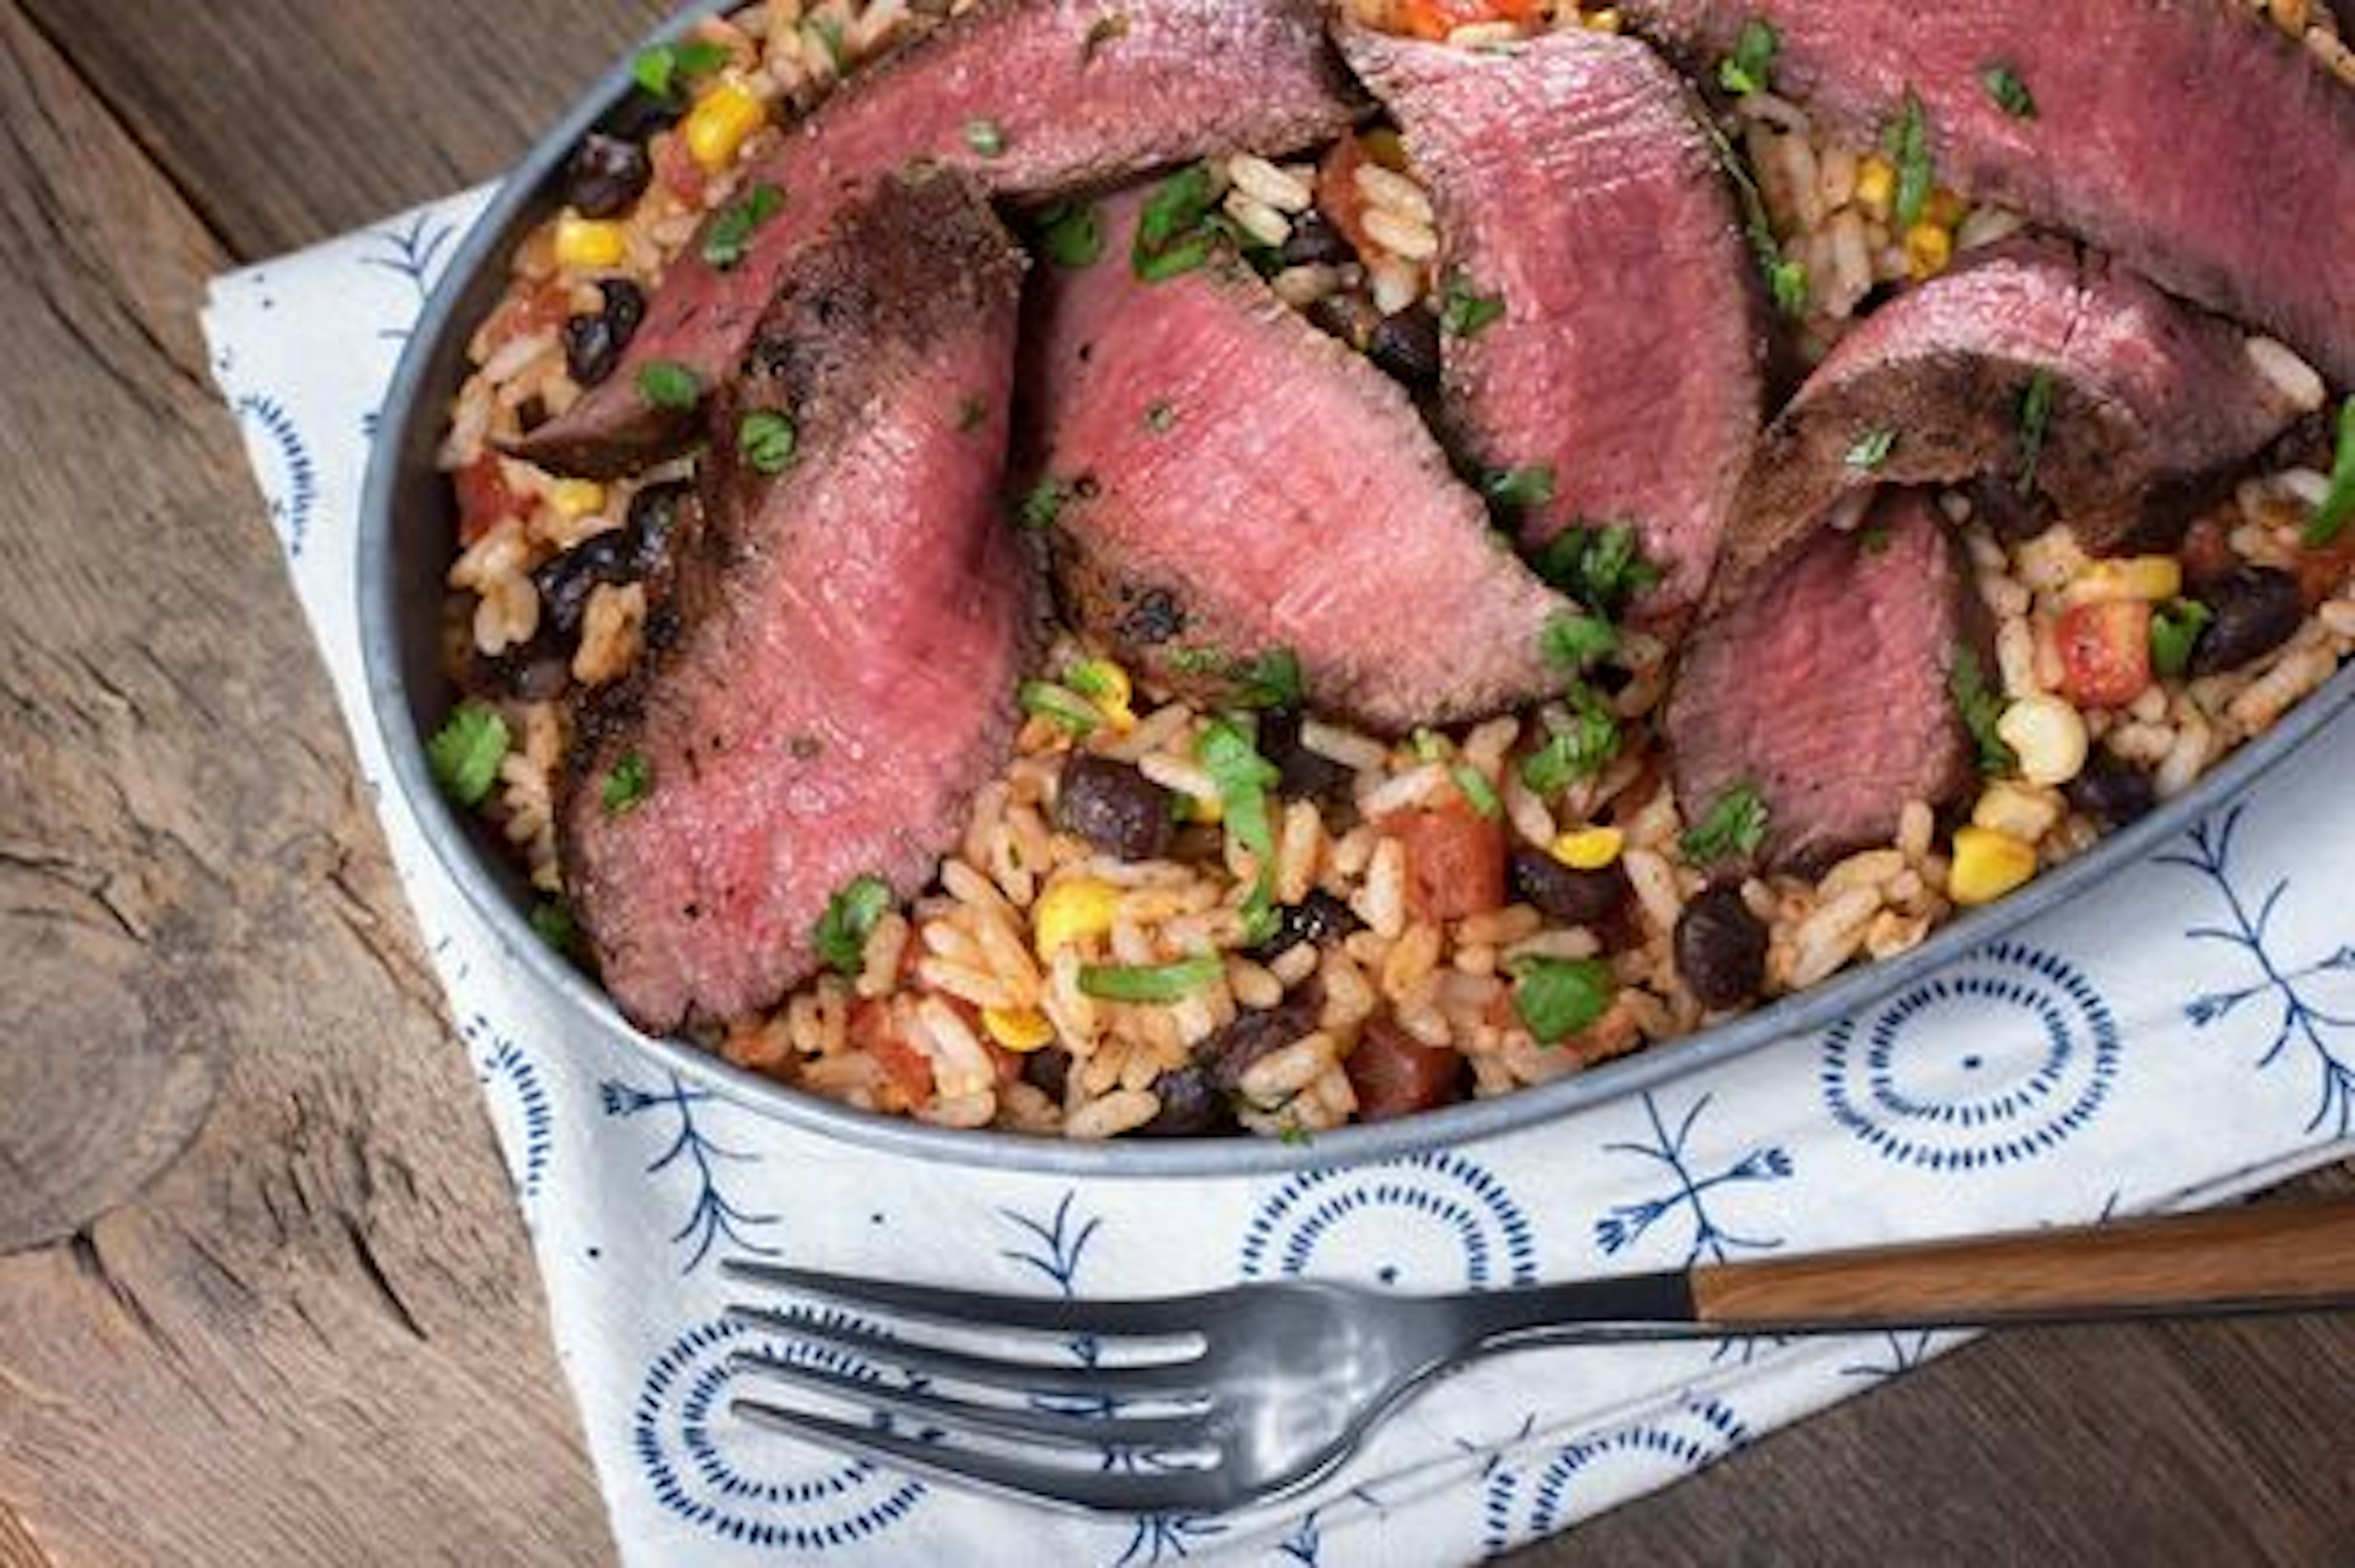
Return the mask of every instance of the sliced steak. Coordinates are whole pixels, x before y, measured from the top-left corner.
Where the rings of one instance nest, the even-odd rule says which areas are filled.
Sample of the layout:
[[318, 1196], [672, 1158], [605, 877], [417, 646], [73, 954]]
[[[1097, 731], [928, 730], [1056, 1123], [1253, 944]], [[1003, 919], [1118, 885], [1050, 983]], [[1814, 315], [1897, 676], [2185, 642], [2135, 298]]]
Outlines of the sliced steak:
[[1522, 541], [1534, 547], [1578, 523], [1635, 522], [1646, 556], [1667, 573], [1638, 615], [1669, 620], [1700, 602], [1760, 421], [1763, 330], [1753, 267], [1716, 154], [1689, 91], [1646, 45], [1580, 28], [1545, 35], [1512, 50], [1479, 53], [1346, 27], [1337, 33], [1346, 58], [1396, 119], [1439, 216], [1451, 292], [1501, 303], [1501, 317], [1444, 339], [1443, 416], [1462, 451], [1486, 469], [1551, 468], [1554, 496], [1523, 515]]
[[1313, 0], [988, 0], [846, 81], [741, 177], [747, 191], [766, 182], [785, 193], [785, 207], [754, 232], [741, 261], [723, 271], [703, 260], [701, 235], [670, 265], [617, 372], [516, 445], [514, 453], [559, 471], [604, 475], [631, 470], [680, 442], [695, 428], [692, 414], [649, 404], [637, 373], [655, 361], [679, 365], [710, 386], [738, 357], [795, 250], [822, 227], [849, 185], [922, 159], [968, 169], [996, 195], [1040, 199], [1109, 182], [1149, 168], [1233, 148], [1284, 151], [1337, 134], [1357, 113], [1353, 95], [1325, 42]]
[[[1768, 19], [1780, 33], [1774, 83], [1850, 141], [1868, 144], [1900, 115], [1909, 90], [1923, 107], [1937, 177], [1961, 190], [2068, 229], [2126, 261], [2168, 288], [2279, 335], [2342, 386], [2355, 383], [2355, 93], [2253, 7], [2225, 0], [2079, 0], [2060, 27], [2047, 0], [1981, 0], [1970, 5], [1926, 5], [1913, 0], [1635, 0], [1625, 9], [1634, 25], [1679, 47], [1698, 67], [1729, 52], [1749, 19]], [[1993, 67], [2009, 68], [2033, 98], [2032, 116], [2009, 115], [1983, 84]]]
[[1958, 648], [1972, 647], [1985, 671], [1984, 615], [1958, 546], [1932, 505], [1918, 491], [1886, 492], [1863, 531], [1821, 531], [1757, 592], [1703, 621], [1686, 647], [1666, 717], [1666, 736], [1678, 800], [1689, 823], [1698, 822], [1726, 791], [1748, 782], [1768, 808], [1767, 837], [1760, 859], [1774, 868], [1814, 868], [1847, 851], [1893, 840], [1906, 802], [1948, 803], [1973, 779], [1973, 749], [1946, 682]]
[[1547, 617], [1565, 605], [1514, 558], [1475, 495], [1455, 479], [1404, 392], [1360, 356], [1308, 325], [1241, 263], [1223, 259], [1161, 283], [1138, 281], [1128, 261], [1138, 199], [1112, 204], [1105, 260], [1041, 278], [1024, 351], [1039, 470], [1061, 497], [1054, 529], [1060, 581], [1071, 616], [1164, 682], [1208, 700], [1221, 700], [1267, 656], [1286, 649], [1298, 659], [1310, 703], [1389, 731], [1491, 713], [1561, 689], [1540, 646]]
[[[2096, 552], [2164, 544], [2222, 477], [2259, 452], [2297, 417], [2297, 404], [2259, 368], [2239, 329], [2165, 295], [2123, 266], [2058, 242], [2007, 245], [1902, 296], [1859, 324], [1806, 382], [1761, 442], [1721, 564], [1721, 596], [1741, 597], [1758, 572], [1806, 539], [1827, 515], [1881, 484], [1955, 485], [1983, 476], [2020, 503], [2046, 502]], [[2051, 396], [2040, 417], [2029, 408], [2041, 376]]]
[[[737, 1016], [772, 1003], [813, 970], [812, 928], [836, 891], [862, 874], [880, 874], [900, 898], [916, 893], [962, 832], [968, 798], [1006, 760], [1016, 721], [1010, 697], [1039, 623], [1036, 577], [998, 513], [1023, 263], [978, 190], [960, 175], [938, 173], [884, 180], [785, 270], [738, 383], [714, 402], [705, 519], [677, 566], [677, 633], [610, 701], [587, 716], [558, 810], [571, 897], [609, 989], [625, 1013], [649, 1030]], [[773, 460], [778, 415], [796, 432], [791, 462], [771, 476], [741, 451], [748, 418]], [[645, 778], [643, 799], [616, 810], [616, 775]]]

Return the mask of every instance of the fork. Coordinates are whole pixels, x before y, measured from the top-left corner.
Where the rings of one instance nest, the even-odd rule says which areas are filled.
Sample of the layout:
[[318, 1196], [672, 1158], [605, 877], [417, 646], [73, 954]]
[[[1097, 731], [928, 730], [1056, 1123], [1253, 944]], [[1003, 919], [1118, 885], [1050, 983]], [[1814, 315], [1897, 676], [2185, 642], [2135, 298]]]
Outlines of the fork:
[[800, 1348], [740, 1350], [735, 1366], [865, 1414], [856, 1420], [741, 1395], [730, 1406], [737, 1416], [944, 1481], [1089, 1510], [1216, 1514], [1298, 1492], [1337, 1469], [1388, 1412], [1439, 1375], [1487, 1353], [1537, 1345], [1832, 1333], [1886, 1328], [2039, 1324], [2355, 1307], [2355, 1201], [2264, 1206], [2105, 1225], [1939, 1241], [1452, 1296], [1398, 1296], [1337, 1282], [1284, 1279], [1169, 1298], [1092, 1301], [990, 1295], [729, 1259], [722, 1268], [736, 1282], [794, 1297], [793, 1306], [733, 1305], [730, 1317]]

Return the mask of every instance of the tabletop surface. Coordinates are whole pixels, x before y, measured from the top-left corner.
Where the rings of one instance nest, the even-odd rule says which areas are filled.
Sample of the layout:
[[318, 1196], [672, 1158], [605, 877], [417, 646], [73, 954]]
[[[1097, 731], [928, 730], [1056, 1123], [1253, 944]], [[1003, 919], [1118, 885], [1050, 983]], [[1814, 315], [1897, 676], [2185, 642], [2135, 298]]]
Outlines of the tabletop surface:
[[[651, 0], [0, 0], [0, 1565], [604, 1563], [613, 1549], [466, 1054], [453, 1045], [227, 414], [211, 393], [195, 317], [205, 279], [493, 175], [661, 9]], [[1514, 1560], [1524, 1568], [1644, 1563], [2355, 1563], [2355, 1318], [2019, 1332], [1985, 1341]], [[2306, 1185], [2355, 1191], [2343, 1171]]]

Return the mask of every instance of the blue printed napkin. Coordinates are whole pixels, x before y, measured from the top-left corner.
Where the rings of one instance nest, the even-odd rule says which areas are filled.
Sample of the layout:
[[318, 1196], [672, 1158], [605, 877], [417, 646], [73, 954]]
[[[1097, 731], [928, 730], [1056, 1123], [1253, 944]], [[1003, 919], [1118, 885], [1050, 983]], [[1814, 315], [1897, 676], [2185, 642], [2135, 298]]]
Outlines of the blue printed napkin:
[[1689, 1474], [1759, 1435], [1915, 1365], [1958, 1337], [1913, 1334], [1787, 1344], [1557, 1349], [1490, 1362], [1435, 1388], [1391, 1420], [1346, 1473], [1305, 1499], [1249, 1516], [1091, 1521], [974, 1499], [730, 1420], [729, 1353], [758, 1336], [724, 1321], [717, 1261], [737, 1253], [1065, 1296], [1164, 1293], [1303, 1273], [1353, 1276], [1407, 1292], [1494, 1286], [1913, 1236], [2082, 1221], [2236, 1195], [2349, 1154], [2355, 1094], [2355, 956], [2342, 890], [2355, 880], [2355, 833], [2316, 830], [2347, 819], [2355, 726], [2341, 724], [2238, 805], [2092, 896], [1848, 1022], [1668, 1087], [1518, 1135], [1364, 1168], [1168, 1185], [921, 1168], [798, 1133], [574, 1031], [447, 881], [388, 777], [365, 699], [354, 604], [354, 515], [378, 407], [424, 296], [485, 197], [478, 192], [215, 283], [206, 320], [217, 380], [240, 421], [289, 567], [346, 710], [364, 772], [506, 1152], [623, 1556], [631, 1563], [753, 1564], [821, 1554], [847, 1563], [1420, 1564], [1468, 1561], [1546, 1534]]

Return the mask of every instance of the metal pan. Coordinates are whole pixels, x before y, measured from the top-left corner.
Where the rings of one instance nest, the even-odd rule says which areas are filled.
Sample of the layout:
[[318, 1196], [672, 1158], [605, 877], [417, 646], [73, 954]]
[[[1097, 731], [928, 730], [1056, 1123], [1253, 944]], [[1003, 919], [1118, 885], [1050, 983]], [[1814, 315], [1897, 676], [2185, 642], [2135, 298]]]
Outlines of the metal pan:
[[[513, 245], [555, 208], [563, 163], [575, 143], [629, 88], [628, 61], [616, 66], [517, 168], [453, 261], [410, 341], [387, 400], [364, 485], [357, 583], [368, 690], [398, 787], [414, 810], [449, 875], [532, 976], [583, 1031], [601, 1036], [783, 1123], [916, 1161], [1107, 1177], [1226, 1176], [1334, 1166], [1444, 1147], [1555, 1120], [1712, 1067], [1785, 1038], [1821, 1029], [1939, 969], [1994, 936], [2088, 891], [2247, 790], [2260, 775], [2326, 729], [2355, 696], [2352, 666], [2172, 803], [1998, 902], [1955, 921], [1906, 955], [1865, 965], [1732, 1021], [1554, 1083], [1383, 1124], [1342, 1127], [1299, 1147], [1249, 1136], [1076, 1143], [986, 1131], [954, 1131], [855, 1110], [735, 1068], [689, 1043], [648, 1036], [628, 1024], [596, 985], [539, 943], [527, 924], [530, 892], [481, 823], [450, 809], [433, 783], [422, 747], [452, 705], [437, 652], [443, 578], [455, 542], [452, 487], [433, 464], [450, 404], [465, 373], [464, 343], [504, 290]], [[726, 0], [703, 0], [655, 36], [665, 38], [726, 7]]]

